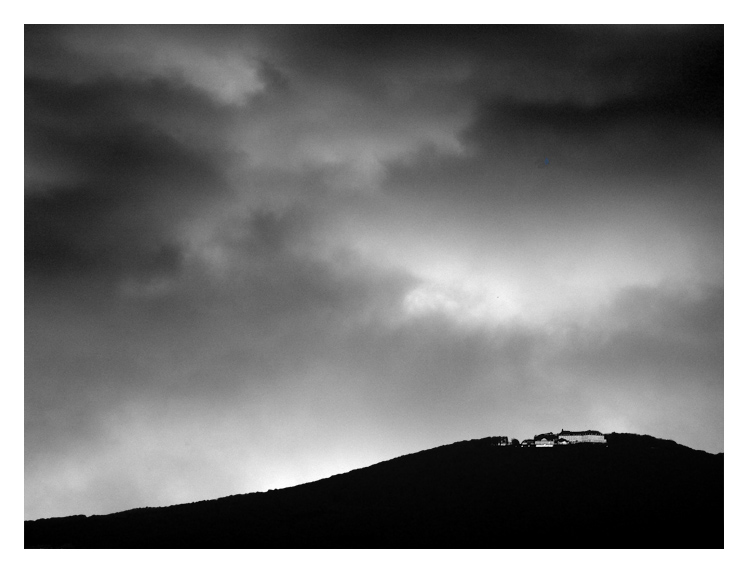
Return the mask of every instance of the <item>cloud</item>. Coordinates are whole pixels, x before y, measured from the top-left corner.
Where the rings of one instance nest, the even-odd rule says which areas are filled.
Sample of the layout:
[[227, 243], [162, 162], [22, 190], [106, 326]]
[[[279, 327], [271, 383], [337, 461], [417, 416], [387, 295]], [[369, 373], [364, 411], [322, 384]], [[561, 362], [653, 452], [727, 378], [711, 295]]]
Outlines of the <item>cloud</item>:
[[[184, 83], [208, 95], [221, 105], [242, 105], [249, 98], [263, 90], [265, 86], [261, 63], [254, 60], [249, 53], [219, 49], [183, 35], [179, 28], [151, 26], [70, 26], [66, 27], [27, 27], [27, 44], [32, 47], [31, 58], [27, 59], [27, 67], [50, 76], [64, 76], [82, 82], [115, 76], [125, 81], [137, 82], [150, 79], [164, 79]], [[64, 56], [54, 55], [53, 50], [64, 50]], [[78, 63], [85, 62], [84, 66], [71, 67], [72, 62]], [[52, 64], [63, 63], [62, 71]]]

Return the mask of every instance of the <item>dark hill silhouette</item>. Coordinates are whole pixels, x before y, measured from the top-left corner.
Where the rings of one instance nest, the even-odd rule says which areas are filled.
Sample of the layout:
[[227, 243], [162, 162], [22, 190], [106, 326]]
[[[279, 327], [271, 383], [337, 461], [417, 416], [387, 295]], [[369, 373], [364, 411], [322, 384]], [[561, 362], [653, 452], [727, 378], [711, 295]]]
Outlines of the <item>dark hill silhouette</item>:
[[326, 479], [289, 488], [159, 508], [145, 508], [99, 516], [78, 516], [25, 521], [25, 547], [132, 548], [565, 548], [723, 548], [723, 454], [713, 455], [653, 437], [614, 433], [607, 435], [608, 445], [578, 445], [540, 449], [493, 446], [498, 437], [464, 441], [408, 455]]

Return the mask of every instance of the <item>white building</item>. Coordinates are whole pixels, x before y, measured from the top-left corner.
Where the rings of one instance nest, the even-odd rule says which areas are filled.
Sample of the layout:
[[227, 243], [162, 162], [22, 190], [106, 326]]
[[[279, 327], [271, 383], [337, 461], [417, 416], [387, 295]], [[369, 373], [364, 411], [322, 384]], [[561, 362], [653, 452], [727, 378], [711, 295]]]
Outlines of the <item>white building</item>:
[[593, 430], [581, 431], [569, 431], [563, 430], [558, 434], [558, 438], [566, 440], [571, 443], [606, 443], [606, 438], [601, 432]]
[[557, 438], [555, 434], [551, 433], [547, 433], [543, 434], [537, 435], [534, 438], [535, 447], [553, 447]]

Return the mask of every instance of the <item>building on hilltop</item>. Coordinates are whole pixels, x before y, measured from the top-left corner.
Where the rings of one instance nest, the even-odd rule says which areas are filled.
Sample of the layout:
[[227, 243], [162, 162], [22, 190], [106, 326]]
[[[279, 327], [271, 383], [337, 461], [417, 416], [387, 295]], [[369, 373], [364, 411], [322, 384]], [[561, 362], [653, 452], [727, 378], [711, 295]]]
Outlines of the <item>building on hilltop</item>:
[[[521, 447], [550, 447], [562, 445], [569, 445], [586, 443], [607, 444], [606, 437], [601, 432], [593, 430], [579, 431], [570, 431], [562, 430], [559, 434], [551, 433], [551, 432], [535, 435], [533, 439], [526, 439], [521, 442]], [[507, 445], [508, 443], [497, 443], [497, 445]], [[507, 440], [508, 438], [499, 438]]]
[[606, 443], [606, 438], [601, 432], [593, 430], [579, 431], [570, 431], [562, 430], [557, 436], [559, 444], [562, 439], [572, 444], [577, 443]]
[[553, 447], [557, 439], [556, 435], [550, 432], [550, 433], [541, 434], [534, 437], [534, 443], [535, 447]]

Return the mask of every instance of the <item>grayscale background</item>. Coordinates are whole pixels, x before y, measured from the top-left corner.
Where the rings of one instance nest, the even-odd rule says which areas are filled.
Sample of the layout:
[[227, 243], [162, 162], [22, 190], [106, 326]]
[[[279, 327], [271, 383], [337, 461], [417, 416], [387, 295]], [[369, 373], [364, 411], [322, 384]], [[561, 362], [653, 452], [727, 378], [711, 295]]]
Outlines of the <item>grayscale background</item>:
[[561, 428], [646, 433], [712, 452], [723, 451], [723, 26], [626, 27], [25, 27], [25, 519], [172, 504], [299, 484], [437, 445], [492, 435], [524, 437]]

